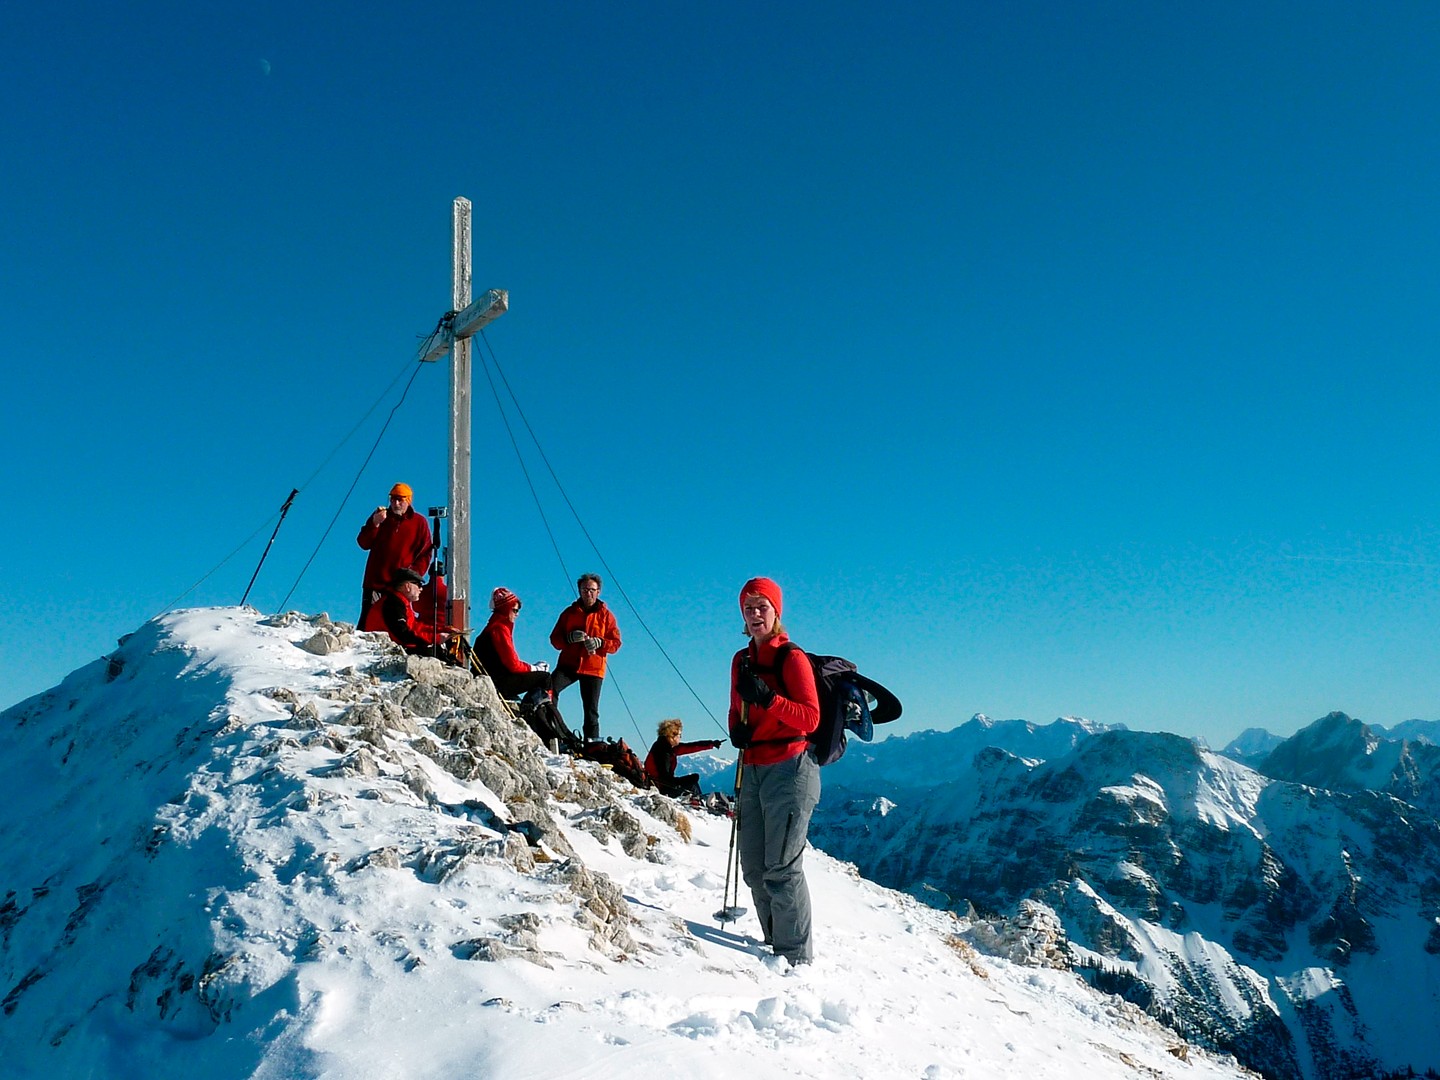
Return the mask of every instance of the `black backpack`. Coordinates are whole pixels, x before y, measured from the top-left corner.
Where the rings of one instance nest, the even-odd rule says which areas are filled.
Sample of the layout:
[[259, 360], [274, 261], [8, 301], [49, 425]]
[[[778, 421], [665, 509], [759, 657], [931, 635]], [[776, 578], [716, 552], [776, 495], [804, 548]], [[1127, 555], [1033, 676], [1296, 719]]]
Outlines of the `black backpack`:
[[[873, 737], [873, 725], [892, 722], [902, 714], [902, 706], [897, 696], [885, 687], [860, 673], [852, 662], [840, 657], [813, 654], [800, 650], [809, 661], [814, 672], [820, 715], [818, 727], [807, 738], [820, 766], [825, 766], [839, 759], [845, 751], [847, 730], [868, 743]], [[773, 668], [756, 664], [753, 644], [749, 657], [753, 671], [773, 673], [784, 695], [783, 668], [788, 654], [799, 647], [788, 641], [777, 648]]]
[[542, 692], [528, 695], [520, 703], [517, 710], [519, 715], [548, 748], [553, 741], [563, 751], [572, 755], [578, 755], [583, 751], [584, 742], [569, 729], [556, 705]]

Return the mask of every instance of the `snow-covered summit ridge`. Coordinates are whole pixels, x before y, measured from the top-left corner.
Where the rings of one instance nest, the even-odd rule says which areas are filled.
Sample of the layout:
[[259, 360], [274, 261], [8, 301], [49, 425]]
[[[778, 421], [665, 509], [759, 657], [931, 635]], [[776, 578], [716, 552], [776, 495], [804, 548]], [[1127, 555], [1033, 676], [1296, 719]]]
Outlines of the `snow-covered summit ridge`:
[[[1221, 752], [1254, 767], [1279, 746], [1289, 740], [1258, 726], [1247, 729], [1225, 746]], [[1364, 724], [1372, 739], [1392, 742], [1408, 741], [1412, 743], [1440, 746], [1440, 720], [1411, 719], [1387, 728], [1380, 724]], [[1324, 729], [1335, 723], [1338, 718], [1360, 724], [1342, 712], [1333, 712], [1315, 722], [1310, 727]]]
[[1277, 746], [1254, 767], [1271, 778], [1331, 791], [1348, 793], [1379, 792], [1392, 795], [1440, 818], [1440, 747], [1430, 742], [1384, 736], [1383, 732], [1338, 711], [1319, 719]]
[[9, 1077], [408, 1078], [654, 1075], [783, 1077], [1238, 1076], [1236, 1068], [1182, 1046], [1127, 1005], [1083, 987], [1073, 974], [976, 955], [965, 922], [873, 885], [818, 851], [806, 857], [817, 914], [817, 963], [791, 973], [763, 955], [750, 924], [714, 925], [724, 880], [729, 820], [680, 814], [670, 801], [633, 790], [597, 766], [551, 755], [508, 714], [488, 686], [322, 618], [262, 618], [245, 608], [177, 612], [142, 628], [112, 657], [76, 671], [59, 686], [0, 714], [0, 781], [9, 795], [0, 814], [0, 1056]]

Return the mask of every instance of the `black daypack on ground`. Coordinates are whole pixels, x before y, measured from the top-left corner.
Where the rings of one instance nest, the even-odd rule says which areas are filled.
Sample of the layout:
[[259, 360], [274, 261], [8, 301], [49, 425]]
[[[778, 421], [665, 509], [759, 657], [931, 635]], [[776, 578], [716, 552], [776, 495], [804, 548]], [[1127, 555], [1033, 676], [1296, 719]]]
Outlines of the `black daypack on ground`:
[[519, 702], [518, 713], [547, 747], [554, 741], [562, 751], [575, 755], [580, 754], [583, 748], [583, 741], [567, 727], [557, 706], [542, 692]]
[[[814, 672], [820, 715], [818, 727], [807, 738], [820, 766], [828, 765], [839, 759], [845, 751], [847, 729], [867, 743], [873, 736], [873, 725], [892, 722], [902, 714], [902, 703], [890, 690], [860, 673], [852, 662], [840, 657], [813, 654], [800, 650], [810, 663]], [[774, 674], [784, 695], [783, 668], [788, 654], [799, 647], [789, 641], [777, 648], [773, 668], [756, 664], [753, 645], [749, 659], [753, 670]]]

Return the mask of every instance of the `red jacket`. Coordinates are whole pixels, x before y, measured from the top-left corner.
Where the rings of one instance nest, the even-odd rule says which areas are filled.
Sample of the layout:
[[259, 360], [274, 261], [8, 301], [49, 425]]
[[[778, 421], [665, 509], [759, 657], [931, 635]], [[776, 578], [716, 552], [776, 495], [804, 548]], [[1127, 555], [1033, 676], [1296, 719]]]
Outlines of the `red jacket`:
[[757, 646], [753, 644], [737, 652], [732, 660], [730, 702], [728, 721], [732, 734], [740, 728], [743, 703], [736, 690], [736, 682], [742, 659], [755, 647], [754, 669], [764, 683], [776, 691], [776, 696], [768, 708], [755, 705], [745, 706], [752, 745], [741, 752], [741, 764], [752, 765], [774, 764], [797, 756], [806, 750], [807, 738], [819, 725], [819, 702], [811, 664], [800, 648], [791, 649], [785, 659], [782, 682], [774, 673], [763, 669], [773, 667], [777, 649], [790, 640], [784, 633], [776, 635]]
[[370, 605], [364, 622], [358, 629], [370, 631], [385, 631], [407, 651], [427, 648], [437, 640], [429, 623], [418, 619], [408, 599], [393, 589], [387, 588], [382, 590], [380, 600]]
[[[557, 668], [585, 675], [605, 676], [606, 656], [618, 651], [622, 643], [615, 618], [603, 601], [598, 600], [593, 608], [586, 612], [578, 600], [561, 612], [550, 636], [551, 645], [560, 652]], [[588, 636], [602, 639], [602, 646], [593, 654], [586, 653], [583, 643], [571, 643], [566, 639], [573, 630], [581, 630]]]
[[474, 648], [482, 663], [492, 674], [495, 669], [514, 674], [532, 671], [532, 666], [520, 659], [513, 644], [513, 628], [507, 617], [497, 612], [491, 615], [490, 619], [477, 638]]
[[448, 586], [443, 578], [432, 576], [422, 587], [421, 597], [413, 605], [419, 620], [428, 625], [438, 624], [443, 630], [449, 626]]
[[364, 589], [380, 589], [388, 584], [394, 571], [403, 567], [410, 568], [423, 578], [427, 571], [431, 560], [432, 539], [428, 519], [411, 508], [403, 515], [388, 514], [383, 522], [376, 527], [368, 517], [357, 537], [359, 548], [369, 551], [362, 584]]

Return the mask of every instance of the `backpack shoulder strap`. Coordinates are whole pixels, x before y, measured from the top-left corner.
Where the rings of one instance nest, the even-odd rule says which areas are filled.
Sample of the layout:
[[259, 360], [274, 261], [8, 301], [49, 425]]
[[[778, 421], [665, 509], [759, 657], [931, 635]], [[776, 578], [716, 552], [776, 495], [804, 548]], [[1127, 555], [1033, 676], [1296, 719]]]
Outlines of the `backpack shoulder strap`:
[[790, 653], [799, 648], [794, 642], [788, 641], [777, 647], [773, 664], [769, 666], [761, 665], [758, 661], [758, 648], [752, 640], [749, 647], [751, 664], [754, 670], [767, 672], [775, 675], [781, 692], [787, 696], [783, 672], [786, 661]]

